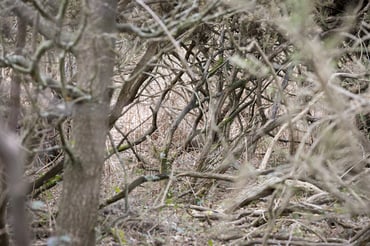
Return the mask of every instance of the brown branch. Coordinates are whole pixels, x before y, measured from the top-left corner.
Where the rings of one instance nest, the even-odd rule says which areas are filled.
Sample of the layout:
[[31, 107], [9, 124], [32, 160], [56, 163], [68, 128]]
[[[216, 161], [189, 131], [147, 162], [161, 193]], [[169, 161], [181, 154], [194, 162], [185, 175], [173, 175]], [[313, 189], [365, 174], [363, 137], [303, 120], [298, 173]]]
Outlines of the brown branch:
[[351, 244], [354, 245], [365, 245], [367, 244], [365, 243], [370, 241], [370, 224], [368, 224], [368, 225], [358, 232], [351, 240]]
[[176, 177], [181, 177], [185, 176], [189, 177], [198, 178], [210, 179], [221, 180], [231, 182], [235, 182], [236, 180], [235, 176], [222, 174], [214, 173], [210, 173], [192, 172], [183, 172], [177, 174]]
[[[31, 194], [34, 190], [37, 190], [42, 186], [47, 183], [50, 179], [54, 178], [57, 174], [59, 174], [63, 171], [64, 159], [65, 158], [62, 158], [58, 160], [58, 161], [55, 165], [44, 174], [40, 177], [28, 184], [27, 193], [27, 194]], [[37, 195], [33, 194], [32, 195], [33, 197]]]
[[62, 176], [61, 176], [57, 178], [52, 177], [55, 179], [51, 180], [47, 180], [49, 181], [39, 189], [33, 191], [32, 198], [36, 198], [41, 194], [46, 191], [52, 188], [58, 184], [59, 182], [63, 180]]
[[[262, 238], [260, 239], [254, 239], [245, 241], [242, 245], [282, 245], [303, 246], [343, 246], [350, 245], [347, 241], [343, 240], [343, 242], [319, 242], [311, 241], [303, 239], [296, 238], [280, 239], [270, 239], [266, 241], [266, 244], [263, 244], [263, 240]], [[240, 235], [241, 239], [242, 235]]]
[[283, 183], [284, 179], [276, 177], [272, 177], [264, 182], [264, 183], [257, 185], [243, 192], [241, 192], [231, 205], [226, 209], [225, 210], [226, 213], [235, 211], [237, 209], [243, 207], [247, 205], [251, 202], [260, 198], [268, 196], [272, 194], [278, 184]]
[[[55, 22], [55, 18], [45, 9], [44, 8], [37, 0], [31, 0], [31, 2], [34, 7], [39, 13], [42, 17], [50, 21]], [[27, 2], [28, 1], [22, 0], [23, 2]]]
[[196, 98], [195, 93], [194, 93], [189, 103], [188, 103], [177, 117], [175, 121], [172, 123], [166, 136], [164, 149], [161, 153], [161, 173], [168, 173], [169, 171], [169, 164], [168, 155], [174, 134], [181, 122], [185, 117], [196, 105]]
[[[135, 140], [131, 143], [128, 140], [128, 134], [123, 134], [120, 129], [117, 128], [117, 131], [121, 132], [123, 138], [117, 146], [117, 151], [120, 152], [126, 151], [126, 150], [131, 148], [134, 153], [136, 152], [133, 148], [133, 147], [140, 144], [146, 140], [147, 140], [148, 136], [152, 135], [157, 129], [157, 121], [158, 113], [163, 101], [168, 93], [171, 89], [174, 84], [177, 80], [178, 79], [174, 79], [171, 84], [166, 88], [164, 90], [161, 94], [157, 103], [154, 109], [150, 107], [150, 108], [152, 112], [152, 123], [149, 129], [140, 137]], [[114, 153], [114, 151], [110, 150], [108, 154], [107, 159], [111, 157]], [[128, 141], [128, 144], [124, 145], [123, 146], [124, 141]], [[182, 76], [178, 77], [176, 78], [180, 78]]]
[[121, 192], [120, 192], [114, 196], [108, 199], [101, 204], [100, 203], [99, 209], [103, 208], [123, 198], [125, 198], [126, 194], [126, 190], [129, 194], [130, 193], [137, 187], [146, 182], [157, 182], [162, 180], [169, 179], [169, 177], [168, 175], [158, 174], [160, 175], [141, 176], [136, 179], [127, 186], [129, 187], [124, 187]]
[[[125, 198], [126, 194], [126, 188], [129, 194], [130, 193], [137, 187], [146, 182], [155, 182], [168, 179], [170, 178], [168, 175], [164, 174], [157, 174], [159, 175], [141, 176], [139, 177], [129, 184], [127, 188], [125, 187], [123, 188], [121, 192], [120, 192], [114, 196], [104, 201], [99, 207], [99, 209], [103, 208], [123, 198]], [[201, 178], [210, 179], [222, 180], [231, 182], [235, 182], [236, 178], [232, 176], [212, 173], [208, 173], [190, 172], [184, 172], [176, 175], [175, 177], [184, 177], [184, 176]]]
[[124, 107], [132, 103], [136, 96], [138, 91], [141, 86], [149, 76], [149, 72], [150, 73], [154, 67], [148, 65], [148, 64], [156, 54], [158, 51], [158, 42], [151, 42], [148, 47], [145, 53], [141, 59], [136, 66], [133, 72], [130, 80], [125, 82], [119, 93], [118, 98], [113, 108], [109, 117], [109, 128], [112, 128], [117, 119], [121, 116], [121, 113]]

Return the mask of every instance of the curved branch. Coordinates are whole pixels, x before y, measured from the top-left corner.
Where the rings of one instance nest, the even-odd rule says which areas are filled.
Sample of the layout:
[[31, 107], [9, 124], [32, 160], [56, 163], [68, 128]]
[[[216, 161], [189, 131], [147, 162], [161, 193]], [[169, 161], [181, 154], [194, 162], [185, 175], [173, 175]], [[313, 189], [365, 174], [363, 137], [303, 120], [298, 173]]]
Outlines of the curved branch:
[[153, 70], [153, 66], [148, 66], [148, 64], [156, 54], [158, 50], [158, 42], [153, 42], [149, 44], [149, 45], [145, 53], [139, 62], [136, 66], [132, 74], [132, 79], [125, 82], [119, 93], [118, 98], [113, 108], [109, 117], [109, 128], [112, 128], [115, 122], [121, 115], [122, 109], [129, 104], [134, 100], [138, 91], [140, 87], [145, 81], [149, 76], [149, 72]]
[[169, 179], [169, 176], [167, 175], [160, 174], [158, 175], [140, 176], [128, 185], [128, 187], [124, 187], [121, 192], [103, 202], [99, 207], [99, 209], [103, 208], [125, 197], [126, 196], [126, 192], [127, 190], [129, 194], [130, 193], [137, 187], [146, 182], [155, 182], [167, 179]]
[[[45, 18], [40, 18], [37, 26], [39, 33], [48, 39], [53, 40], [57, 37], [60, 37], [56, 45], [62, 46], [71, 42], [72, 38], [71, 34], [65, 32], [61, 32], [60, 28], [57, 27], [56, 24], [44, 19]], [[23, 20], [29, 25], [32, 26], [36, 23], [35, 20], [37, 17], [37, 13], [31, 8], [25, 4], [19, 1], [7, 0], [4, 4], [6, 8], [10, 9], [13, 13]]]

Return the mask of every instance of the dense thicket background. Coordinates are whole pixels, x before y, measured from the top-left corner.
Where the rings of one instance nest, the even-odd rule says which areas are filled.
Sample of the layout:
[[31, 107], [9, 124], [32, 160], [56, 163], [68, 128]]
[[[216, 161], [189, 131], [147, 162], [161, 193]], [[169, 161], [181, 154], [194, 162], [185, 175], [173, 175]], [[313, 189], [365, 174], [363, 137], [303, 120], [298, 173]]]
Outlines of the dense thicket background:
[[311, 1], [277, 0], [270, 1], [214, 0], [159, 1], [145, 0], [68, 0], [34, 0], [14, 1], [0, 1], [0, 174], [0, 245], [286, 245], [365, 245], [370, 239], [370, 134], [369, 54], [370, 22], [368, 1]]

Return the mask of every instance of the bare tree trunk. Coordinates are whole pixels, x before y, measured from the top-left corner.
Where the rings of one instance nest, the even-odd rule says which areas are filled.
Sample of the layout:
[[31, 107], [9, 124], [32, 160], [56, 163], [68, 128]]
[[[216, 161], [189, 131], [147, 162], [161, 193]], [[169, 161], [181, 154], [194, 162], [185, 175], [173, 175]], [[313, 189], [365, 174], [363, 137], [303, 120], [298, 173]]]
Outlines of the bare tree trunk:
[[[7, 192], [1, 192], [1, 209], [4, 211], [8, 198], [12, 208], [11, 211], [14, 245], [25, 246], [29, 245], [28, 231], [27, 228], [28, 224], [26, 219], [25, 210], [25, 188], [22, 175], [23, 165], [19, 147], [20, 145], [17, 138], [14, 134], [8, 134], [0, 125], [0, 167], [2, 172], [6, 174], [6, 182]], [[2, 231], [1, 240], [3, 240], [1, 245], [8, 245], [8, 237], [5, 230], [5, 225], [1, 221]], [[2, 180], [1, 188], [4, 188], [4, 180]]]
[[[22, 178], [23, 172], [23, 164], [16, 137], [5, 134], [5, 130], [0, 128], [0, 213], [0, 245], [5, 246], [9, 245], [9, 237], [6, 230], [7, 206], [9, 198], [12, 204], [10, 214], [12, 220], [14, 235], [14, 244], [24, 246], [29, 245], [28, 231], [25, 210], [25, 192]], [[21, 79], [20, 74], [14, 72], [11, 85], [7, 116], [7, 127], [6, 129], [14, 134], [16, 132], [21, 109], [20, 100], [20, 91]], [[26, 23], [20, 18], [18, 18], [17, 23], [16, 49], [15, 53], [19, 55], [21, 54], [26, 42]]]
[[8, 246], [9, 244], [9, 238], [8, 233], [6, 229], [6, 207], [7, 203], [6, 192], [5, 171], [5, 164], [1, 162], [0, 165], [0, 176], [1, 174], [0, 183], [0, 245], [3, 246]]
[[114, 45], [112, 35], [114, 31], [115, 21], [116, 0], [87, 0], [87, 6], [83, 6], [87, 19], [86, 28], [77, 48], [78, 78], [78, 87], [91, 95], [91, 99], [80, 102], [74, 105], [72, 120], [72, 152], [65, 164], [63, 187], [59, 213], [57, 221], [57, 232], [58, 236], [66, 235], [70, 237], [73, 245], [84, 245], [88, 246], [95, 245], [95, 227], [99, 203], [101, 177], [104, 160], [104, 150], [106, 135], [108, 130], [109, 96], [109, 87], [113, 73], [114, 59]]

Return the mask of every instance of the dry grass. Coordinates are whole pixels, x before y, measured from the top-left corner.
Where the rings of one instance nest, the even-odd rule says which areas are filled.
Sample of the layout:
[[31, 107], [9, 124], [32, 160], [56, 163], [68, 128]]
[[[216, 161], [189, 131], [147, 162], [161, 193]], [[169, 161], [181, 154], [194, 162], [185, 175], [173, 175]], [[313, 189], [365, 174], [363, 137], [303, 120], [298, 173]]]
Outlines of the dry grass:
[[[311, 37], [320, 29], [304, 29], [308, 23], [294, 22], [286, 16], [275, 16], [279, 25], [278, 30], [286, 35], [295, 47], [298, 58], [289, 77], [289, 85], [284, 90], [278, 116], [291, 115], [281, 127], [270, 131], [271, 137], [263, 137], [258, 142], [252, 156], [247, 154], [248, 140], [239, 142], [242, 151], [225, 170], [227, 174], [239, 176], [236, 187], [224, 181], [195, 181], [189, 177], [180, 178], [172, 182], [164, 205], [157, 202], [163, 198], [163, 186], [156, 183], [147, 184], [130, 194], [130, 208], [138, 214], [136, 222], [126, 222], [122, 227], [128, 244], [138, 244], [144, 241], [148, 244], [203, 245], [212, 242], [232, 244], [270, 244], [287, 242], [292, 238], [292, 245], [325, 241], [344, 245], [362, 229], [363, 225], [368, 224], [368, 171], [365, 167], [368, 161], [365, 138], [359, 133], [355, 120], [356, 115], [369, 111], [368, 92], [358, 94], [355, 89], [343, 90], [335, 73], [364, 74], [366, 65], [356, 58], [354, 62], [342, 63], [339, 69], [333, 67], [329, 61], [338, 56], [336, 48], [330, 49]], [[160, 165], [160, 153], [165, 145], [169, 128], [190, 99], [182, 86], [175, 86], [165, 100], [160, 111], [157, 131], [147, 139], [146, 144], [134, 147], [150, 169], [158, 170]], [[133, 131], [130, 137], [134, 139], [142, 135], [151, 123], [148, 119], [151, 113], [149, 109], [171, 76], [171, 72], [163, 69], [155, 85], [148, 88], [134, 105], [117, 124], [123, 132]], [[194, 170], [204, 147], [204, 139], [200, 144], [200, 148], [189, 152], [180, 149], [190, 130], [196, 115], [187, 115], [179, 126], [171, 142], [171, 152], [174, 156], [173, 171]], [[220, 138], [219, 147], [213, 146], [207, 158], [207, 170], [211, 172], [218, 169], [232, 151], [232, 143]], [[105, 178], [106, 194], [113, 194], [114, 186], [122, 187], [124, 173], [117, 161], [112, 156]], [[124, 159], [131, 178], [144, 174], [156, 173], [142, 168], [143, 164], [129, 151], [119, 155]], [[241, 133], [240, 127], [253, 127], [253, 114], [244, 110], [239, 121], [235, 121], [230, 125], [228, 138], [236, 140]], [[266, 98], [262, 102], [266, 115], [271, 115], [271, 108], [279, 88], [270, 86], [263, 94]], [[210, 103], [200, 129], [211, 129], [212, 108]], [[266, 77], [265, 83], [275, 79], [272, 75]], [[115, 142], [122, 137], [114, 131]], [[278, 76], [278, 83], [283, 82], [283, 76]], [[243, 208], [235, 207], [237, 201]], [[205, 194], [201, 187], [207, 187]], [[306, 120], [307, 112], [310, 119]], [[277, 182], [269, 185], [273, 180]]]
[[[256, 1], [255, 5], [231, 10], [228, 1], [208, 13], [204, 21], [178, 37], [181, 51], [169, 48], [172, 44], [159, 38], [154, 39], [160, 44], [159, 52], [147, 65], [153, 66], [132, 103], [126, 107], [110, 132], [113, 139], [107, 138], [106, 147], [107, 157], [103, 174], [101, 200], [105, 200], [123, 191], [125, 186], [140, 176], [158, 174], [166, 159], [169, 169], [169, 180], [158, 182], [146, 182], [132, 191], [127, 200], [123, 199], [100, 210], [97, 231], [99, 245], [349, 245], [359, 245], [369, 239], [370, 191], [369, 155], [370, 107], [368, 45], [369, 18], [364, 15], [358, 24], [349, 16], [333, 15], [327, 8], [331, 1], [276, 1]], [[151, 41], [140, 40], [127, 34], [118, 36], [112, 107], [123, 84], [131, 79], [135, 67]], [[43, 139], [50, 137], [46, 130], [55, 128], [37, 115], [50, 104], [50, 93], [30, 86], [31, 94], [25, 94], [25, 104], [34, 106], [26, 116], [30, 126], [43, 128]], [[50, 233], [55, 227], [54, 215], [56, 211], [61, 185], [43, 193], [38, 199], [43, 201], [45, 206], [34, 214], [33, 227]], [[121, 13], [138, 26], [153, 28], [158, 24], [132, 2], [132, 13]], [[183, 18], [192, 1], [185, 1], [164, 15], [167, 25], [171, 27], [171, 18]], [[55, 49], [42, 64], [45, 71], [52, 70], [52, 76], [59, 79]], [[39, 167], [31, 164], [26, 170], [33, 178], [38, 175]], [[144, 135], [152, 126], [153, 114], [157, 114], [156, 129], [152, 134]], [[332, 24], [333, 17], [338, 17], [337, 29], [330, 29], [324, 24]], [[74, 61], [72, 57], [69, 63], [71, 76], [66, 79], [73, 81]], [[144, 141], [129, 148], [122, 149], [144, 136]], [[191, 133], [198, 134], [185, 148], [184, 146]], [[34, 244], [42, 245], [48, 234]], [[8, 70], [3, 69], [3, 78], [9, 78]], [[46, 141], [40, 141], [39, 148], [45, 148]], [[203, 6], [191, 11], [202, 11]]]

